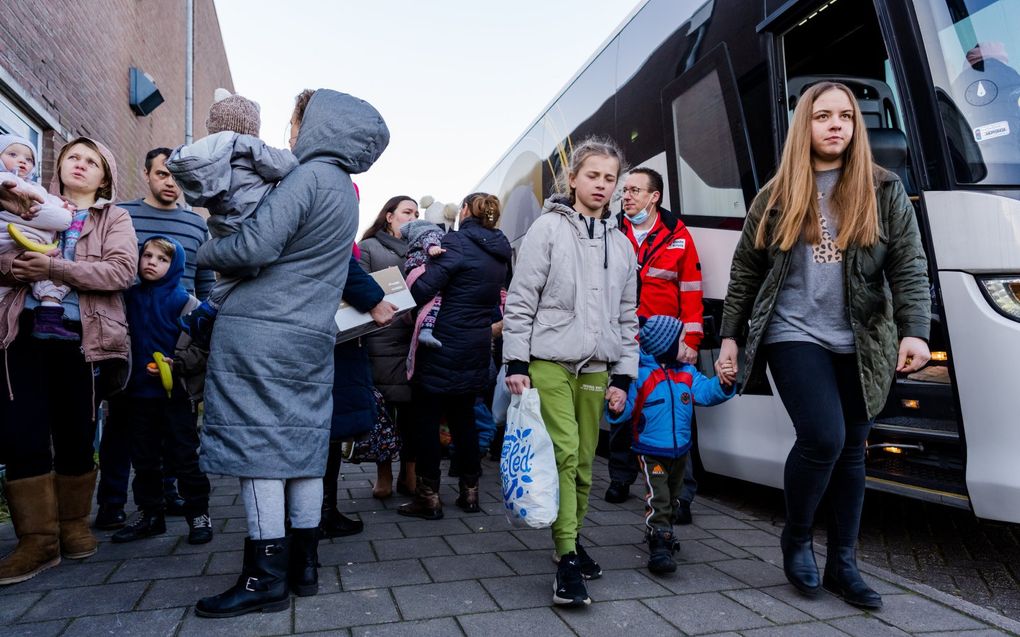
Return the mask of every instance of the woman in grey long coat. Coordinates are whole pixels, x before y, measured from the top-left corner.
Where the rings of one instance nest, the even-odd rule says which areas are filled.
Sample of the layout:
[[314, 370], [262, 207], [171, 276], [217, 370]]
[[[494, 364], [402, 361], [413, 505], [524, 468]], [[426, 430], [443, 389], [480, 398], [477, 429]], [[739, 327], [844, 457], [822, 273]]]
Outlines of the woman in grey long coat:
[[[409, 315], [397, 320], [389, 327], [366, 336], [363, 341], [367, 347], [372, 367], [373, 383], [385, 399], [387, 409], [397, 426], [402, 439], [400, 455], [401, 465], [396, 491], [411, 496], [415, 487], [415, 458], [412, 435], [407, 426], [410, 415], [411, 391], [407, 376], [406, 363], [413, 331], [413, 325]], [[371, 273], [395, 266], [403, 272], [408, 244], [398, 229], [404, 224], [419, 217], [418, 202], [407, 196], [393, 196], [384, 204], [373, 224], [365, 232], [359, 245], [361, 252], [359, 263], [367, 272]], [[391, 462], [377, 463], [377, 477], [372, 496], [384, 500], [392, 495], [393, 483]]]
[[[205, 472], [239, 477], [249, 523], [242, 572], [236, 584], [222, 594], [200, 600], [195, 611], [201, 616], [234, 616], [257, 610], [287, 610], [291, 585], [300, 596], [317, 593], [316, 541], [330, 431], [333, 376], [334, 316], [340, 302], [358, 220], [358, 201], [349, 175], [366, 171], [376, 160], [388, 144], [389, 132], [381, 116], [369, 103], [335, 91], [321, 89], [300, 94], [292, 118], [291, 146], [300, 165], [284, 178], [234, 235], [208, 241], [198, 252], [199, 264], [229, 274], [240, 269], [259, 268], [258, 276], [240, 282], [222, 306], [214, 324], [205, 391], [206, 407], [201, 442], [201, 466]], [[285, 537], [285, 512], [291, 521], [292, 538]]]

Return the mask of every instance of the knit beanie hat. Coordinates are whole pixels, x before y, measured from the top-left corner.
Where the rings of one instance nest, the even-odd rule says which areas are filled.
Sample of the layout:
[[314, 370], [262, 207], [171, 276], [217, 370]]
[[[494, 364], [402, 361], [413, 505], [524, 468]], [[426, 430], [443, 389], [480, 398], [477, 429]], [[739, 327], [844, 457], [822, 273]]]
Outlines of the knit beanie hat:
[[418, 219], [406, 223], [400, 226], [400, 231], [401, 235], [407, 242], [410, 247], [419, 246], [426, 234], [431, 233], [436, 233], [441, 237], [443, 230], [437, 225], [429, 221]]
[[675, 362], [679, 349], [679, 343], [682, 336], [682, 323], [674, 317], [663, 315], [655, 315], [642, 322], [639, 334], [640, 345], [641, 349], [661, 362]]
[[214, 102], [210, 109], [206, 124], [209, 134], [225, 131], [232, 131], [237, 133], [258, 136], [260, 132], [260, 106], [253, 101], [236, 94], [232, 94], [225, 89], [217, 88], [214, 94]]

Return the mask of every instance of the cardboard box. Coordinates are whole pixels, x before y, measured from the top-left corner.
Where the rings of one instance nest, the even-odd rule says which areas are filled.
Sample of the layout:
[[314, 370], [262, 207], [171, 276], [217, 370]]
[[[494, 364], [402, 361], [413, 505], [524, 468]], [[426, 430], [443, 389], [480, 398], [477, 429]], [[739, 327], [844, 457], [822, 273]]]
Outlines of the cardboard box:
[[[394, 320], [415, 308], [416, 304], [408, 288], [399, 268], [394, 266], [370, 274], [384, 291], [385, 295], [384, 299], [398, 307]], [[335, 315], [335, 321], [338, 331], [336, 342], [341, 343], [384, 328], [375, 323], [369, 314], [360, 312], [342, 300]]]

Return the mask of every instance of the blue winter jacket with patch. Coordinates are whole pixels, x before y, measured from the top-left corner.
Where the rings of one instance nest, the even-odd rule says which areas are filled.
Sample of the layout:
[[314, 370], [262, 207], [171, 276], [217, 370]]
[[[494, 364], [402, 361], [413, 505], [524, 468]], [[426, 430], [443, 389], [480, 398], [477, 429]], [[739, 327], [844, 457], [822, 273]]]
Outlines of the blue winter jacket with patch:
[[637, 382], [631, 384], [624, 410], [617, 417], [607, 412], [607, 421], [613, 424], [629, 423], [632, 428], [632, 450], [639, 454], [667, 458], [678, 458], [687, 453], [691, 443], [691, 425], [694, 404], [710, 406], [726, 401], [734, 395], [734, 386], [724, 390], [717, 377], [709, 378], [700, 373], [693, 365], [676, 363], [671, 365], [662, 365], [642, 349]]

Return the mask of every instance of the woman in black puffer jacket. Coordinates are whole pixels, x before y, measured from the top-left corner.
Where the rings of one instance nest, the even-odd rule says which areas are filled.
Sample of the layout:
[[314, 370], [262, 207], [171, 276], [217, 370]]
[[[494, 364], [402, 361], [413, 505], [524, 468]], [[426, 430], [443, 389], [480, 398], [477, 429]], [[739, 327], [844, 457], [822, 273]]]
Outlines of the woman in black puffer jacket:
[[413, 501], [399, 507], [399, 514], [430, 519], [442, 518], [442, 505], [439, 498], [440, 460], [439, 426], [441, 417], [445, 414], [456, 450], [455, 462], [461, 473], [459, 506], [468, 512], [478, 511], [478, 478], [480, 471], [478, 440], [474, 417], [474, 404], [477, 396], [489, 385], [492, 366], [491, 349], [493, 314], [501, 299], [500, 294], [512, 256], [510, 244], [504, 234], [496, 228], [500, 214], [498, 198], [484, 193], [474, 193], [465, 198], [461, 210], [459, 231], [448, 233], [442, 240], [443, 254], [433, 258], [410, 289], [420, 305], [441, 292], [442, 303], [433, 333], [441, 348], [418, 348], [412, 387], [416, 418], [418, 480]]

